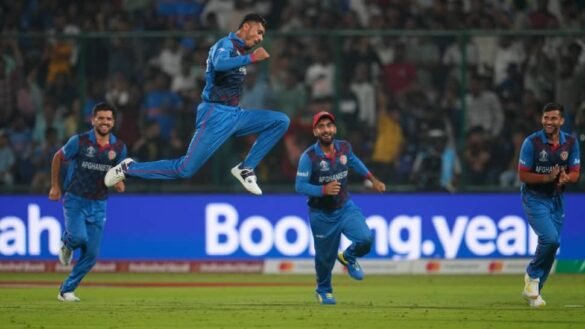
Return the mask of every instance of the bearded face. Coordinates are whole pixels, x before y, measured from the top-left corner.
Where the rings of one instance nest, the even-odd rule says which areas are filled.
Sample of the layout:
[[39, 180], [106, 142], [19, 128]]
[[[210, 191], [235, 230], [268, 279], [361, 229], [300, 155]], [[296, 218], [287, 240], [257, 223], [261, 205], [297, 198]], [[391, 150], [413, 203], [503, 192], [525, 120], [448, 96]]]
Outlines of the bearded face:
[[316, 124], [313, 130], [313, 134], [319, 141], [322, 145], [329, 146], [332, 142], [334, 138], [337, 131], [335, 123], [329, 118], [323, 118]]

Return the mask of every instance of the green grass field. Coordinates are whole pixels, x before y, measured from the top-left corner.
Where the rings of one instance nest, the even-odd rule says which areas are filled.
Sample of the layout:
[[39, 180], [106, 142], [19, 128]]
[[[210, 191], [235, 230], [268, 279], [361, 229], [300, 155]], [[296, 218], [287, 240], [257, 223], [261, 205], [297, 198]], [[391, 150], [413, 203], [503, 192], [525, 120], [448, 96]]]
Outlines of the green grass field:
[[[0, 273], [0, 328], [202, 328], [448, 328], [585, 328], [585, 275], [555, 275], [551, 277], [543, 295], [548, 304], [544, 309], [530, 309], [520, 296], [523, 283], [522, 275], [468, 276], [370, 276], [360, 283], [345, 276], [334, 276], [335, 295], [339, 304], [332, 306], [323, 306], [316, 303], [312, 276], [302, 276], [223, 274], [138, 274], [134, 273], [112, 274], [90, 273], [75, 293], [83, 300], [79, 303], [61, 303], [56, 300], [59, 282], [66, 274], [40, 274]], [[18, 282], [19, 286], [6, 284]]]

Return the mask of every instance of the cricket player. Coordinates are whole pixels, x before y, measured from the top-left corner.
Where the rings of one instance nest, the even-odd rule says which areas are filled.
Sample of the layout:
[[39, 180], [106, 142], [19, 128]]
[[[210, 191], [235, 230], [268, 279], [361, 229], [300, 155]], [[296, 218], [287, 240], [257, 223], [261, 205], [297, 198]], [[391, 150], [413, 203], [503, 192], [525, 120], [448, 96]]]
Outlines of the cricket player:
[[[59, 261], [64, 265], [69, 265], [72, 259], [74, 250], [80, 249], [80, 256], [67, 279], [62, 283], [57, 299], [64, 302], [77, 302], [81, 300], [73, 293], [86, 275], [96, 263], [106, 219], [106, 199], [109, 192], [103, 182], [104, 177], [107, 171], [126, 157], [127, 150], [125, 144], [111, 133], [115, 123], [115, 109], [108, 104], [100, 103], [95, 106], [92, 111], [92, 122], [93, 128], [87, 132], [75, 135], [61, 148], [54, 155], [51, 168], [51, 186], [48, 199], [56, 201], [63, 197], [63, 207], [65, 223], [65, 230], [62, 236], [62, 245], [59, 255]], [[69, 162], [62, 189], [60, 182], [60, 177], [61, 166], [64, 161]], [[123, 182], [119, 182], [114, 186], [118, 192], [123, 192], [125, 187]]]
[[[337, 303], [333, 295], [331, 274], [336, 259], [347, 268], [349, 276], [357, 280], [362, 280], [365, 275], [356, 258], [366, 255], [370, 251], [372, 240], [371, 234], [361, 210], [353, 203], [347, 190], [347, 179], [349, 167], [372, 182], [374, 189], [379, 192], [385, 192], [385, 184], [372, 175], [363, 163], [352, 151], [350, 143], [346, 141], [334, 139], [336, 132], [335, 117], [331, 113], [323, 111], [313, 115], [313, 134], [317, 138], [317, 142], [306, 150], [300, 157], [296, 179], [296, 191], [309, 197], [308, 201], [310, 222], [315, 246], [315, 263], [317, 282], [316, 295], [319, 303], [328, 305]], [[342, 252], [338, 252], [342, 232], [352, 242], [350, 246]]]
[[118, 166], [111, 169], [105, 177], [105, 185], [109, 187], [125, 179], [126, 175], [148, 179], [173, 179], [191, 177], [229, 137], [257, 134], [257, 138], [244, 161], [232, 168], [230, 173], [250, 192], [257, 195], [262, 195], [254, 170], [267, 153], [283, 136], [289, 125], [289, 119], [284, 113], [266, 110], [244, 109], [238, 105], [243, 86], [247, 65], [268, 59], [270, 54], [261, 46], [249, 52], [254, 47], [260, 44], [264, 38], [266, 23], [265, 19], [257, 14], [248, 14], [243, 19], [237, 31], [221, 39], [211, 47], [207, 60], [206, 84], [202, 93], [202, 103], [197, 107], [196, 128], [186, 154], [178, 159], [139, 163], [127, 158]]
[[560, 127], [564, 124], [564, 109], [561, 104], [549, 103], [543, 107], [541, 122], [544, 128], [528, 136], [521, 146], [518, 168], [519, 179], [522, 183], [521, 188], [521, 194], [523, 207], [530, 225], [538, 236], [538, 243], [535, 255], [527, 267], [525, 275], [525, 284], [522, 294], [532, 308], [545, 306], [546, 302], [542, 299], [541, 292], [554, 262], [557, 250], [560, 244], [560, 234], [565, 215], [563, 193], [565, 185], [578, 182], [580, 173], [580, 153], [578, 141], [568, 133], [561, 131]]

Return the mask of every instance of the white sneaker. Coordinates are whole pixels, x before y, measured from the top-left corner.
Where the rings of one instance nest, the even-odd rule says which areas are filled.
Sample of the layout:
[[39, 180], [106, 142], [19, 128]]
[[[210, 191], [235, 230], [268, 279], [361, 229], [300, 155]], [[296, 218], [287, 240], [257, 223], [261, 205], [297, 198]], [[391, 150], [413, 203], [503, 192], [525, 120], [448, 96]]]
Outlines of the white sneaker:
[[257, 178], [253, 170], [248, 168], [239, 169], [240, 163], [231, 169], [231, 174], [238, 179], [243, 186], [247, 190], [253, 194], [258, 195], [262, 195], [262, 191], [257, 184]]
[[535, 308], [540, 308], [546, 306], [546, 303], [544, 299], [539, 295], [536, 299], [533, 299], [529, 300], [529, 303], [530, 307]]
[[128, 165], [134, 161], [130, 158], [125, 158], [127, 159], [122, 160], [119, 164], [109, 169], [106, 174], [104, 178], [104, 182], [107, 187], [111, 187], [121, 181], [125, 180], [125, 173], [128, 169]]
[[75, 296], [74, 292], [68, 292], [62, 293], [60, 292], [57, 297], [58, 297], [58, 300], [64, 302], [79, 302], [80, 300], [81, 299], [76, 296]]
[[534, 300], [538, 298], [539, 296], [539, 285], [540, 279], [538, 278], [534, 279], [532, 278], [526, 273], [524, 278], [525, 282], [524, 291], [523, 289], [522, 295], [526, 300], [530, 299]]
[[59, 261], [62, 265], [67, 266], [71, 263], [73, 255], [73, 251], [66, 246], [66, 245], [62, 243], [62, 245], [59, 251], [59, 256], [58, 254]]

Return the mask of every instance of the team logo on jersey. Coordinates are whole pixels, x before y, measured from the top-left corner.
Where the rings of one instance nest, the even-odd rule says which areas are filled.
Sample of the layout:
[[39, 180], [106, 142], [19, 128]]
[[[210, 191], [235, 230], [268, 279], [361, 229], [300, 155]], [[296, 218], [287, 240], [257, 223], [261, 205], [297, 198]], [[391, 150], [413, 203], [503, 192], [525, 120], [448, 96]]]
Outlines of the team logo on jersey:
[[319, 162], [320, 170], [323, 171], [328, 171], [330, 169], [329, 165], [326, 160], [321, 160], [320, 164]]
[[342, 165], [346, 165], [347, 163], [347, 156], [345, 155], [341, 155], [340, 158], [340, 162]]
[[561, 161], [562, 160], [564, 161], [567, 160], [568, 156], [568, 152], [566, 151], [562, 151], [560, 154]]
[[114, 150], [110, 150], [108, 153], [108, 158], [109, 160], [113, 160], [115, 159], [117, 155], [115, 151]]
[[548, 153], [544, 150], [543, 150], [539, 153], [539, 157], [538, 159], [543, 162], [548, 161]]
[[96, 149], [92, 146], [89, 146], [86, 150], [86, 155], [85, 153], [86, 157], [88, 157], [93, 158], [94, 157], [96, 153]]

